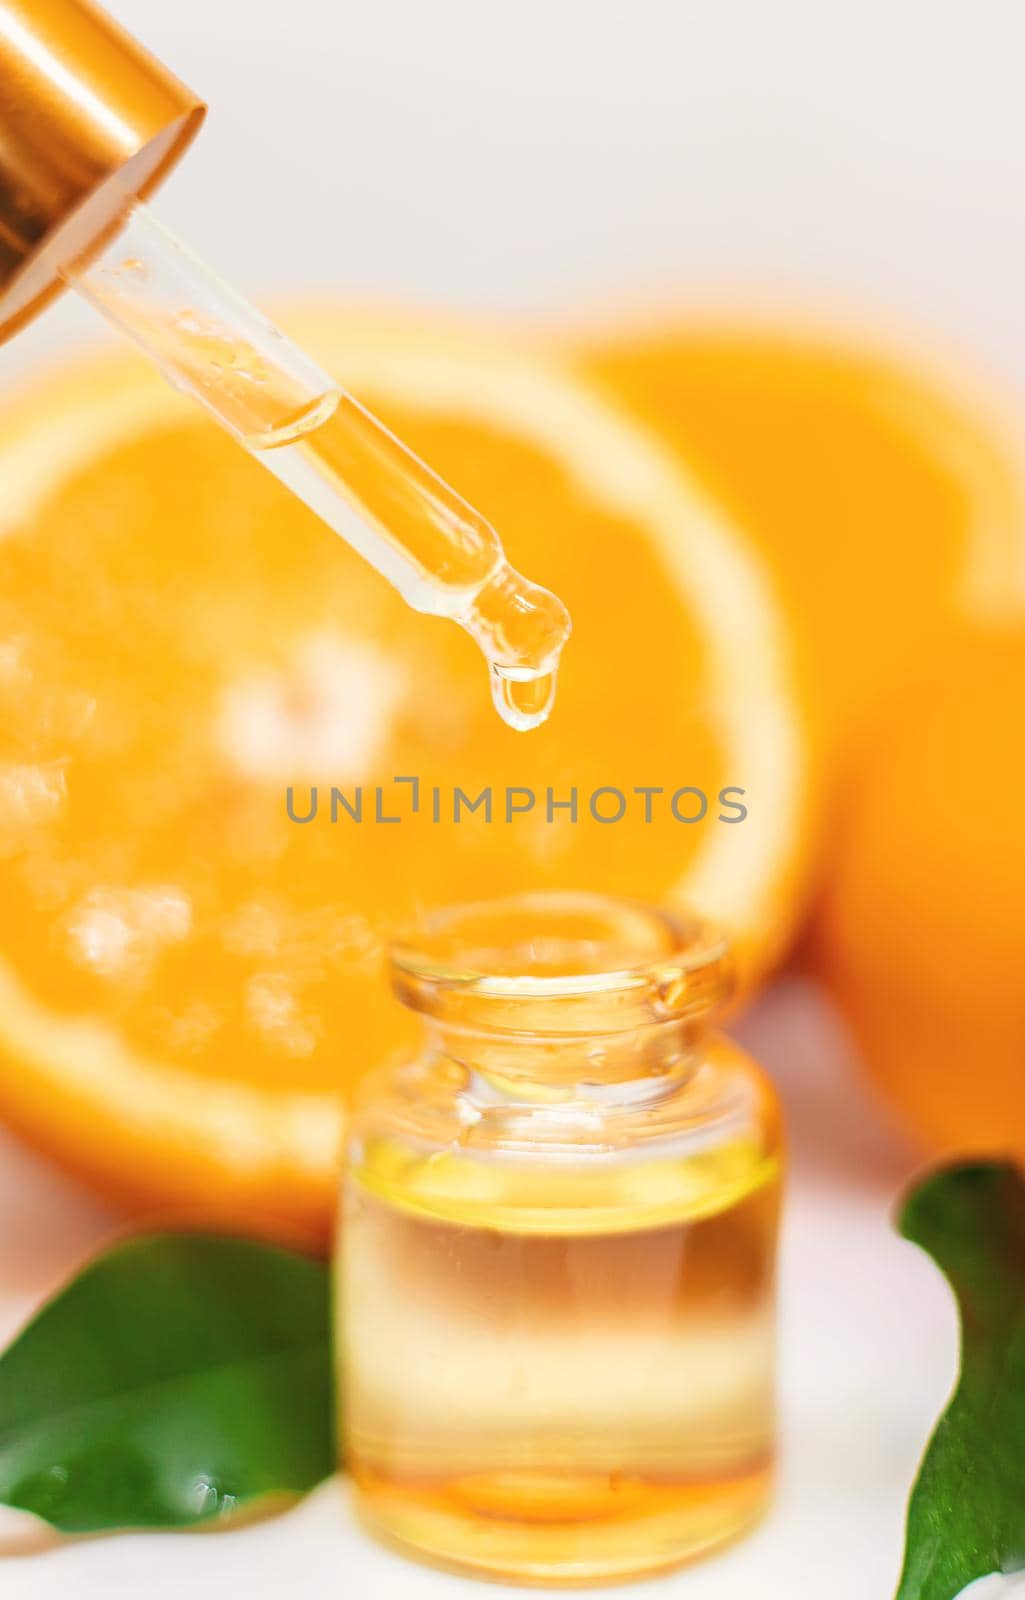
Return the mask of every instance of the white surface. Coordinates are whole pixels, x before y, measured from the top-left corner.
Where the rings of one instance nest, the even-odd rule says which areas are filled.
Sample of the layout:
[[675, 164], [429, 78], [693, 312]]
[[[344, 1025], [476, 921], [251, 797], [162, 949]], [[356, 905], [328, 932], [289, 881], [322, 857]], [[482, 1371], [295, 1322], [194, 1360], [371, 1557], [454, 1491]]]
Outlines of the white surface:
[[[956, 1327], [951, 1297], [927, 1258], [894, 1234], [888, 1215], [912, 1164], [851, 1070], [843, 1040], [819, 996], [792, 980], [766, 997], [744, 1031], [748, 1041], [775, 1072], [786, 1097], [796, 1170], [786, 1224], [782, 1290], [783, 1468], [777, 1508], [756, 1535], [722, 1556], [645, 1586], [639, 1593], [693, 1600], [890, 1600], [899, 1566], [904, 1503], [922, 1447], [949, 1391], [956, 1365]], [[360, 1600], [416, 1600], [513, 1592], [429, 1572], [375, 1547], [354, 1524], [343, 1488], [332, 1482], [285, 1517], [235, 1532], [98, 1539], [0, 1560], [0, 1592], [10, 1600], [105, 1600], [112, 1593], [162, 1600], [220, 1600], [234, 1588], [253, 1600], [347, 1596]], [[12, 1146], [0, 1162], [0, 1338], [111, 1228], [112, 1218]]]

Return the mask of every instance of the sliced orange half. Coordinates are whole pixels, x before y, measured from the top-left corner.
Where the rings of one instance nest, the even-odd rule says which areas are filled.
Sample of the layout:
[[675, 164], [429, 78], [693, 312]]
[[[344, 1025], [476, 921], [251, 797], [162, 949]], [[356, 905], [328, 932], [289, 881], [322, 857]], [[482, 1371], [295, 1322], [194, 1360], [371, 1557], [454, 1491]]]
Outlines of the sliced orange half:
[[[44, 1150], [131, 1199], [279, 1233], [324, 1236], [331, 1215], [345, 1090], [408, 1037], [411, 1025], [388, 995], [382, 954], [389, 926], [426, 905], [530, 886], [580, 887], [689, 902], [733, 931], [749, 982], [781, 952], [801, 906], [809, 829], [805, 720], [792, 683], [785, 628], [758, 557], [743, 534], [653, 437], [557, 364], [529, 358], [478, 332], [405, 326], [324, 310], [293, 320], [300, 337], [498, 527], [516, 566], [563, 597], [575, 619], [553, 718], [539, 733], [517, 735], [496, 718], [478, 651], [452, 624], [410, 613], [383, 581], [241, 451], [130, 357], [104, 356], [52, 375], [5, 406], [0, 432], [0, 1113]], [[490, 788], [494, 807], [452, 816], [455, 789], [474, 799]], [[743, 790], [744, 819], [718, 799], [723, 787]]]

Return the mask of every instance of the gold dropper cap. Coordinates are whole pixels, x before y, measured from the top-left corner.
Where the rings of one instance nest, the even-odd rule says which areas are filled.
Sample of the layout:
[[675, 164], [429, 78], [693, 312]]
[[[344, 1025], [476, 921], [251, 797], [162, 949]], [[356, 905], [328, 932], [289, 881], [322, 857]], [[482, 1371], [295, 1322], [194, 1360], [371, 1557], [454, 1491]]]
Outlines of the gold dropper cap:
[[103, 242], [133, 199], [146, 197], [172, 168], [198, 129], [205, 112], [205, 104], [91, 0], [0, 0], [0, 342], [16, 331], [62, 289], [62, 271]]

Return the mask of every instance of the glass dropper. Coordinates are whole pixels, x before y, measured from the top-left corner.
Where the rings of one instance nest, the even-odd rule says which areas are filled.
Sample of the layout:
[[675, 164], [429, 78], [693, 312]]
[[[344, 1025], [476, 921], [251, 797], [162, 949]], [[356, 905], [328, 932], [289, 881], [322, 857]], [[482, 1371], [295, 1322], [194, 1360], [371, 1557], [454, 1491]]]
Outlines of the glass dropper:
[[134, 203], [113, 240], [99, 254], [63, 270], [66, 281], [158, 365], [169, 381], [195, 398], [241, 444], [383, 575], [413, 609], [454, 620], [476, 640], [489, 666], [494, 704], [505, 721], [520, 731], [543, 723], [553, 703], [558, 659], [571, 627], [567, 611], [554, 595], [524, 578], [509, 564], [495, 528], [253, 306], [220, 279], [140, 203]]
[[199, 400], [221, 425], [388, 579], [413, 608], [457, 621], [477, 641], [490, 667], [494, 702], [504, 719], [517, 730], [537, 727], [551, 710], [558, 659], [571, 625], [561, 601], [511, 568], [494, 528], [316, 364], [152, 218], [143, 204], [189, 146], [204, 118], [204, 103], [93, 0], [0, 0], [0, 341], [15, 334], [65, 286], [71, 286], [159, 365], [170, 381]]

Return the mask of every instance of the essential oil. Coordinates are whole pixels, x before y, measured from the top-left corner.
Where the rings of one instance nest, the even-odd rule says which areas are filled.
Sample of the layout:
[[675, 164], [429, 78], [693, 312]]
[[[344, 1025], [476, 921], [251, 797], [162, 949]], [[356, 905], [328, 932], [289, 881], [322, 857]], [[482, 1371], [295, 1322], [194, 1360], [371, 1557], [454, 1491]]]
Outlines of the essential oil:
[[429, 1558], [488, 1575], [549, 1583], [599, 1581], [673, 1565], [733, 1537], [758, 1517], [770, 1491], [774, 1441], [774, 1281], [781, 1156], [776, 1098], [757, 1066], [732, 1043], [704, 1032], [706, 1014], [725, 992], [729, 960], [708, 931], [631, 905], [588, 896], [531, 896], [440, 915], [394, 955], [399, 994], [429, 1019], [425, 1055], [373, 1082], [353, 1127], [343, 1203], [338, 1295], [344, 1448], [364, 1519], [379, 1534]]

